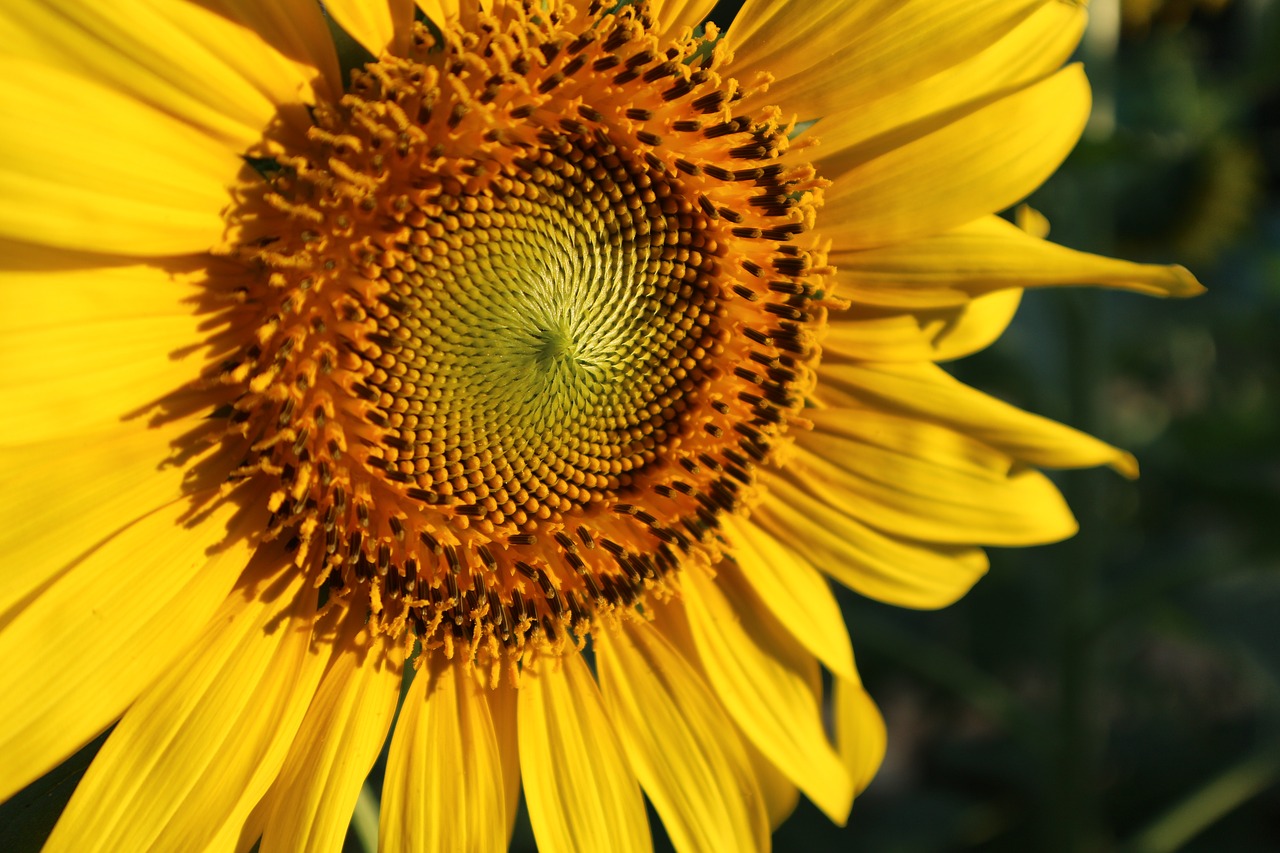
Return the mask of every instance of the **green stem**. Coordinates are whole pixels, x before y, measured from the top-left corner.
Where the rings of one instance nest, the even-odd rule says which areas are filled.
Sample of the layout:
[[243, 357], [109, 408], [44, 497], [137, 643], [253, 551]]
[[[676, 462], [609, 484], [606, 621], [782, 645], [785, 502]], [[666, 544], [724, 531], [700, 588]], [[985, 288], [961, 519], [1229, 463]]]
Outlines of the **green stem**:
[[[1099, 569], [1104, 557], [1103, 527], [1105, 520], [1099, 511], [1105, 483], [1097, 477], [1087, 475], [1070, 479], [1065, 488], [1069, 502], [1080, 517], [1082, 532], [1065, 547], [1059, 569], [1058, 613], [1059, 691], [1055, 769], [1049, 791], [1050, 834], [1045, 848], [1070, 853], [1092, 849], [1099, 831], [1096, 792], [1097, 765], [1102, 740], [1097, 723], [1097, 624]], [[1097, 327], [1095, 294], [1072, 293], [1064, 316], [1064, 329], [1070, 374], [1072, 421], [1087, 431], [1096, 431], [1098, 416], [1095, 394], [1105, 374], [1104, 347]]]
[[1227, 814], [1270, 787], [1280, 778], [1280, 748], [1274, 747], [1268, 751], [1251, 755], [1231, 766], [1166, 811], [1131, 841], [1127, 849], [1132, 853], [1172, 853]]

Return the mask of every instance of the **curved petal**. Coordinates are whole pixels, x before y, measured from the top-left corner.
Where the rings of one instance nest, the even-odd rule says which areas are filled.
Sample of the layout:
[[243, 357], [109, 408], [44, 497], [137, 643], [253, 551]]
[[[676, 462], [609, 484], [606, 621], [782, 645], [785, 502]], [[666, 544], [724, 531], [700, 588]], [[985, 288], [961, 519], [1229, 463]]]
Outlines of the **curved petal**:
[[570, 653], [559, 659], [541, 657], [522, 671], [518, 699], [519, 743], [520, 762], [528, 812], [539, 849], [551, 853], [593, 853], [597, 851], [650, 851], [651, 843], [639, 785], [606, 712], [600, 692], [586, 664], [578, 654]]
[[[104, 84], [122, 94], [190, 124], [239, 153], [261, 142], [264, 130], [279, 116], [281, 107], [315, 102], [312, 82], [323, 73], [329, 82], [338, 82], [332, 43], [316, 3], [300, 2], [261, 4], [237, 0], [200, 0], [196, 2], [168, 3], [142, 0], [96, 3], [89, 0], [12, 0], [0, 12], [0, 37], [10, 54], [30, 58]], [[291, 116], [303, 124], [306, 113], [294, 109]], [[280, 51], [290, 51], [292, 60]]]
[[769, 831], [766, 811], [760, 807], [761, 794], [749, 760], [730, 719], [694, 669], [680, 655], [650, 623], [627, 620], [614, 635], [604, 631], [594, 635], [600, 679], [606, 704], [631, 762], [677, 850], [687, 853], [715, 850], [768, 851]]
[[392, 740], [384, 784], [379, 839], [379, 849], [390, 852], [406, 850], [446, 853], [498, 853], [507, 847], [504, 816], [506, 804], [501, 757], [486, 696], [472, 673], [465, 671], [462, 660], [448, 661], [437, 654], [418, 672], [406, 695]]
[[[0, 445], [0, 468], [6, 476], [5, 488], [0, 491], [0, 511], [7, 520], [0, 534], [0, 550], [4, 555], [5, 570], [0, 575], [0, 615], [44, 585], [62, 575], [140, 519], [198, 489], [201, 484], [190, 482], [188, 469], [172, 463], [172, 447], [197, 430], [198, 419], [184, 419], [149, 430], [115, 430], [77, 435], [73, 441], [62, 438], [11, 447]], [[204, 483], [205, 489], [219, 486], [219, 482]]]
[[1078, 526], [1057, 489], [1037, 470], [1016, 466], [1011, 458], [963, 434], [936, 425], [890, 415], [870, 409], [816, 409], [805, 411], [816, 427], [797, 436], [797, 451], [785, 475], [819, 500], [855, 507], [868, 524], [896, 535], [949, 544], [1026, 545], [1059, 541], [1074, 534]]
[[1006, 289], [974, 297], [957, 306], [933, 309], [897, 310], [858, 305], [833, 313], [822, 341], [824, 355], [860, 360], [895, 362], [945, 361], [963, 357], [986, 348], [996, 341], [1009, 326], [1020, 303], [1022, 290]]
[[[0, 236], [63, 248], [139, 256], [172, 255], [203, 251], [220, 242], [224, 229], [221, 211], [230, 203], [229, 189], [243, 165], [238, 156], [224, 144], [179, 120], [102, 84], [19, 57], [4, 56], [0, 64], [6, 83], [0, 90], [0, 124], [23, 132], [0, 135]], [[92, 134], [94, 145], [84, 145], [84, 134]]]
[[774, 478], [764, 501], [755, 511], [752, 519], [834, 579], [865, 596], [894, 605], [920, 609], [933, 609], [950, 605], [964, 595], [988, 569], [987, 557], [979, 548], [931, 544], [892, 536], [868, 526], [853, 515], [860, 506], [834, 505], [781, 478]]
[[727, 518], [723, 520], [722, 533], [731, 546], [731, 554], [736, 566], [725, 560], [717, 569], [718, 573], [735, 576], [741, 583], [749, 584], [759, 598], [796, 639], [834, 673], [845, 678], [856, 678], [852, 649], [841, 611], [825, 578], [804, 559], [760, 527], [747, 520]]
[[750, 590], [714, 580], [697, 569], [683, 574], [682, 585], [692, 636], [708, 679], [726, 708], [746, 737], [833, 821], [843, 825], [854, 795], [849, 777], [823, 731], [819, 700], [812, 685], [818, 670], [814, 658], [798, 645]]
[[1072, 468], [1108, 465], [1127, 477], [1137, 477], [1137, 463], [1132, 455], [1077, 430], [1020, 409], [961, 383], [934, 364], [883, 364], [866, 363], [823, 365], [818, 385], [834, 387], [867, 405], [911, 417], [919, 417], [956, 429], [1029, 464], [1052, 468]]
[[749, 85], [756, 73], [765, 72], [777, 78], [766, 93], [744, 103], [747, 108], [768, 102], [782, 105], [785, 114], [810, 119], [842, 109], [854, 109], [960, 63], [994, 44], [1046, 0], [872, 0], [856, 3], [816, 3], [799, 12], [791, 5], [764, 0], [745, 0], [727, 35], [736, 57], [730, 71]]
[[375, 57], [388, 53], [404, 55], [409, 39], [415, 0], [327, 0], [324, 4], [326, 10], [341, 27]]
[[841, 757], [850, 773], [857, 793], [865, 789], [875, 775], [883, 760], [887, 743], [887, 734], [883, 718], [875, 704], [859, 681], [838, 678], [835, 682], [835, 717], [836, 741]]
[[[328, 650], [313, 643], [316, 593], [308, 578], [290, 566], [282, 573], [263, 571], [261, 586], [245, 585], [206, 626], [205, 635], [129, 709], [88, 770], [51, 835], [45, 850], [51, 853], [185, 848], [194, 839], [210, 839], [228, 826], [237, 831], [276, 776], [307, 709], [328, 659]], [[277, 551], [264, 566], [284, 557]]]
[[0, 355], [6, 368], [0, 384], [7, 404], [0, 418], [0, 445], [11, 446], [54, 440], [69, 441], [86, 434], [125, 430], [146, 433], [149, 428], [146, 408], [158, 409], [162, 399], [198, 378], [207, 361], [197, 316], [172, 315], [120, 318], [82, 323], [70, 322], [38, 329], [8, 330], [0, 337]]
[[506, 837], [509, 843], [518, 814], [521, 786], [517, 705], [518, 701], [517, 690], [513, 684], [503, 680], [490, 686], [488, 696], [489, 706], [500, 756], [506, 807]]
[[[836, 252], [870, 248], [915, 239], [945, 230], [1008, 207], [1033, 191], [1060, 165], [1081, 134], [1090, 108], [1089, 86], [1077, 64], [1030, 85], [938, 116], [931, 116], [852, 147], [820, 146], [813, 160], [820, 174], [833, 181], [818, 221]], [[824, 133], [820, 122], [813, 131], [820, 138]]]
[[650, 0], [651, 13], [660, 26], [660, 33], [669, 37], [678, 37], [685, 28], [694, 29], [706, 22], [717, 0]]
[[748, 741], [745, 745], [756, 778], [760, 787], [771, 830], [776, 830], [794, 811], [799, 802], [800, 792], [796, 785], [756, 748]]
[[32, 597], [0, 630], [0, 652], [6, 662], [0, 673], [0, 799], [5, 798], [61, 761], [113, 722], [203, 630], [243, 570], [253, 549], [244, 538], [248, 531], [260, 528], [262, 519], [248, 515], [232, 521], [233, 508], [225, 505], [192, 529], [185, 523], [190, 506], [181, 500], [136, 521]]
[[1205, 290], [1184, 267], [1134, 263], [1081, 252], [1045, 241], [998, 217], [991, 215], [943, 233], [864, 251], [834, 250], [829, 260], [837, 266], [840, 296], [861, 303], [894, 307], [935, 308], [963, 305], [975, 295], [998, 289], [1068, 285], [1092, 285], [1132, 291], [1153, 296], [1194, 296]]
[[341, 849], [361, 787], [380, 752], [393, 719], [399, 697], [403, 659], [403, 643], [383, 635], [372, 635], [361, 625], [363, 614], [360, 619], [347, 618], [333, 658], [322, 680], [274, 785], [265, 799], [265, 828], [259, 849], [264, 853], [283, 851], [311, 851], [319, 853]]
[[[850, 106], [840, 102], [827, 112], [813, 112], [812, 116], [823, 115], [819, 133], [826, 141], [846, 148], [859, 145], [882, 134], [928, 117], [954, 110], [964, 104], [986, 99], [1000, 90], [1023, 85], [1053, 72], [1069, 59], [1083, 32], [1087, 16], [1083, 5], [1064, 2], [1050, 2], [1042, 4], [1005, 35], [985, 50], [963, 55], [963, 60], [902, 89], [893, 88], [900, 82], [894, 81], [870, 94], [875, 100]], [[924, 51], [917, 59], [932, 54]]]

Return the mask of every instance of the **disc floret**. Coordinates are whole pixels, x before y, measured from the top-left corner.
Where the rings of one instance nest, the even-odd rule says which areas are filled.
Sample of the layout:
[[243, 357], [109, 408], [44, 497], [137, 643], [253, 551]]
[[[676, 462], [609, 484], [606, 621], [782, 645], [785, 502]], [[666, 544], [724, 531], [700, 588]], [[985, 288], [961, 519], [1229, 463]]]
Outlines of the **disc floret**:
[[229, 422], [253, 447], [236, 478], [272, 480], [271, 529], [335, 599], [368, 607], [377, 626], [422, 641], [510, 659], [586, 634], [594, 620], [665, 592], [667, 576], [692, 560], [714, 560], [720, 518], [751, 506], [759, 467], [769, 463], [798, 419], [817, 358], [814, 331], [824, 322], [824, 259], [808, 234], [820, 187], [809, 166], [783, 164], [789, 131], [776, 114], [736, 115], [744, 90], [718, 73], [726, 58], [713, 30], [664, 44], [635, 6], [575, 19], [514, 8], [438, 40], [419, 24], [408, 57], [385, 57], [355, 72], [349, 92], [337, 104], [317, 103], [306, 147], [280, 153], [264, 171], [269, 184], [240, 214], [247, 235], [238, 256], [259, 271], [239, 310], [253, 312], [255, 332], [218, 376], [234, 395]]

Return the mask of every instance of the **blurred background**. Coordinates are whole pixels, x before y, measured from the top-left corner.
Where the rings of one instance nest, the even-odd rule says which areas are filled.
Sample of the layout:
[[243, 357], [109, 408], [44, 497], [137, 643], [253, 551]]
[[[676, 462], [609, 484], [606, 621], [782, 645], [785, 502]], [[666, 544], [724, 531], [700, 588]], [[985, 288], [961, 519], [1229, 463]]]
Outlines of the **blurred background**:
[[[1081, 534], [1060, 546], [992, 552], [992, 572], [961, 603], [941, 612], [904, 612], [840, 592], [864, 680], [884, 712], [890, 738], [885, 764], [841, 830], [805, 801], [774, 838], [777, 851], [1049, 853], [1260, 853], [1280, 850], [1280, 400], [1280, 55], [1280, 4], [1271, 0], [1094, 0], [1082, 55], [1095, 90], [1095, 114], [1082, 145], [1030, 203], [1050, 219], [1052, 239], [1077, 249], [1190, 266], [1211, 292], [1191, 302], [1163, 302], [1126, 294], [1070, 290], [1029, 293], [1012, 328], [994, 348], [949, 367], [971, 384], [1134, 451], [1144, 470], [1136, 483], [1102, 470], [1065, 473], [1058, 479], [1081, 520]], [[0, 850], [37, 850], [98, 744], [94, 744], [0, 809]], [[521, 821], [512, 850], [534, 850], [526, 819]], [[347, 849], [361, 851], [356, 828]], [[732, 2], [716, 11], [730, 20]]]

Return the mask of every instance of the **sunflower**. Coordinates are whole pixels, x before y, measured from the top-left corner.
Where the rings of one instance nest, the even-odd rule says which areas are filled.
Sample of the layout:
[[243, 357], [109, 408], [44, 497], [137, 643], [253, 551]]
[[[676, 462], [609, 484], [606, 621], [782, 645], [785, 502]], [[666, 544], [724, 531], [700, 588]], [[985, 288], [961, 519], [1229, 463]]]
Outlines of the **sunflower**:
[[[374, 0], [8, 0], [2, 9], [0, 220], [3, 266], [3, 579], [0, 584], [0, 795], [7, 797], [115, 724], [48, 841], [48, 850], [339, 849], [359, 791], [389, 735], [379, 834], [383, 850], [503, 850], [522, 794], [541, 850], [646, 850], [646, 795], [679, 850], [762, 850], [802, 793], [839, 823], [883, 756], [884, 724], [858, 678], [848, 635], [827, 578], [894, 605], [934, 609], [960, 598], [988, 567], [981, 545], [1024, 546], [1071, 536], [1076, 522], [1040, 467], [1137, 466], [1126, 452], [963, 386], [935, 364], [985, 348], [1008, 326], [1025, 287], [1080, 283], [1177, 296], [1201, 289], [1187, 271], [1071, 252], [997, 216], [1048, 178], [1078, 138], [1090, 107], [1084, 74], [1066, 61], [1084, 28], [1082, 8], [1055, 0], [871, 0], [793, 4], [748, 0], [723, 32], [707, 20], [714, 2]], [[344, 72], [334, 40], [353, 40], [368, 54]]]

